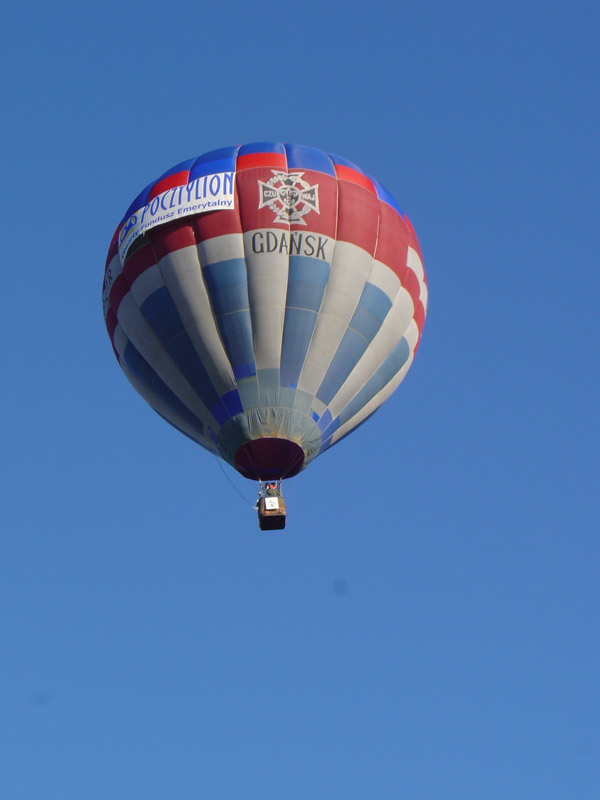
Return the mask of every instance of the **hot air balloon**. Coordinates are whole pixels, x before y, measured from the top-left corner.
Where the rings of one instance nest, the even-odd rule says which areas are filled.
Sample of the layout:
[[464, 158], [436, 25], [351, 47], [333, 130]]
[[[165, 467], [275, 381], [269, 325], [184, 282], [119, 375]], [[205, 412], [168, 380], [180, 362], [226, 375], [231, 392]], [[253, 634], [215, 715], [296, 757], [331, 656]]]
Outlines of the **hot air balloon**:
[[109, 247], [103, 285], [103, 311], [115, 354], [128, 380], [154, 409], [175, 428], [227, 462], [248, 479], [277, 483], [293, 476], [364, 421], [393, 393], [408, 371], [418, 347], [427, 307], [427, 287], [419, 245], [411, 224], [389, 192], [350, 161], [307, 146], [263, 142], [215, 150], [177, 165], [147, 186], [126, 210]]

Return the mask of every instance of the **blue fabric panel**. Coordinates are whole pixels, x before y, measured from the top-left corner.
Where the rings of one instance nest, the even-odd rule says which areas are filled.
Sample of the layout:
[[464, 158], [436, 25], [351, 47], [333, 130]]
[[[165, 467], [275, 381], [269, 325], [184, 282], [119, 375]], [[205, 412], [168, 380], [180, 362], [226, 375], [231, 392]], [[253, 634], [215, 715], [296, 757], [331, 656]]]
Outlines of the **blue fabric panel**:
[[311, 147], [285, 143], [285, 149], [287, 156], [288, 169], [298, 169], [313, 170], [336, 176], [335, 169], [329, 157], [321, 151]]
[[395, 199], [380, 183], [370, 176], [368, 176], [374, 185], [377, 193], [378, 198], [382, 201], [386, 203], [396, 210], [404, 218], [404, 213], [399, 206]]
[[249, 308], [249, 302], [247, 286], [247, 272], [245, 260], [240, 258], [236, 258], [207, 265], [202, 269], [213, 310], [217, 316]]
[[254, 362], [249, 362], [244, 364], [240, 364], [233, 367], [234, 376], [236, 380], [240, 380], [244, 378], [252, 377], [256, 377], [256, 367]]
[[221, 172], [226, 172], [235, 171], [237, 154], [239, 147], [234, 146], [214, 150], [196, 159], [191, 167], [189, 180], [191, 181], [199, 177], [210, 174], [215, 174]]
[[182, 322], [178, 314], [175, 306], [166, 287], [161, 287], [150, 295], [141, 306], [140, 310], [152, 329], [163, 345], [169, 343], [173, 338], [184, 330]]
[[155, 184], [167, 177], [176, 173], [185, 171], [189, 171], [194, 163], [195, 159], [188, 159], [187, 161], [181, 162], [164, 173], [160, 177], [155, 183]]
[[223, 404], [220, 399], [219, 401], [209, 408], [210, 412], [220, 426], [222, 426], [231, 416]]
[[291, 255], [289, 259], [289, 270], [286, 307], [302, 308], [317, 312], [321, 305], [330, 270], [329, 263], [321, 260], [305, 256]]
[[243, 409], [238, 391], [234, 389], [222, 396], [221, 400], [224, 406], [226, 407], [229, 418], [239, 413], [242, 413]]
[[219, 401], [219, 397], [206, 371], [185, 330], [176, 308], [166, 287], [162, 287], [150, 295], [140, 308], [141, 312], [169, 355], [205, 405], [210, 408]]
[[247, 273], [244, 259], [231, 259], [204, 266], [203, 273], [208, 293], [225, 349], [233, 369], [236, 379], [256, 374], [247, 285]]
[[164, 347], [194, 389], [208, 409], [218, 401], [218, 394], [211, 381], [186, 332], [182, 332]]
[[128, 208], [122, 220], [122, 223], [126, 222], [137, 210], [145, 206], [150, 192], [153, 187], [155, 182], [152, 182], [142, 190]]
[[410, 356], [410, 348], [406, 339], [402, 338], [388, 357], [374, 375], [339, 415], [340, 424], [344, 424], [362, 408], [400, 371]]
[[231, 364], [236, 379], [256, 374], [252, 338], [251, 320], [249, 310], [241, 311], [217, 317], [217, 322], [224, 346]]
[[313, 410], [312, 415], [312, 416], [316, 423], [319, 419], [319, 415], [315, 412]]
[[364, 337], [369, 344], [381, 326], [391, 307], [392, 303], [387, 296], [382, 290], [370, 283], [366, 283], [362, 294], [355, 312], [349, 324], [349, 328], [354, 329]]
[[271, 142], [256, 142], [242, 145], [239, 150], [238, 156], [256, 153], [285, 153], [285, 149], [283, 144]]
[[210, 151], [201, 155], [195, 159], [195, 164], [198, 165], [215, 162], [215, 161], [228, 160], [233, 163], [237, 155], [239, 149], [239, 145], [232, 146], [227, 146]]
[[289, 272], [281, 360], [281, 385], [288, 386], [297, 384], [314, 330], [318, 311], [321, 305], [330, 269], [329, 263], [309, 257], [293, 255], [289, 260]]
[[[133, 375], [142, 383], [159, 399], [172, 410], [174, 417], [181, 419], [201, 436], [205, 435], [203, 424], [180, 400], [156, 373], [131, 342], [128, 342], [123, 355], [126, 365]], [[169, 420], [172, 425], [176, 426], [173, 420]]]
[[332, 422], [332, 415], [329, 409], [326, 410], [317, 423], [319, 430], [323, 433]]
[[362, 336], [352, 329], [348, 329], [344, 335], [336, 353], [317, 392], [317, 398], [327, 405], [340, 388], [366, 349], [368, 344]]
[[317, 392], [317, 397], [325, 403], [329, 404], [363, 354], [382, 324], [392, 305], [390, 300], [384, 292], [372, 284], [367, 283], [364, 288], [359, 302], [345, 334]]
[[330, 446], [332, 437], [336, 431], [340, 426], [340, 422], [339, 418], [335, 418], [330, 425], [327, 431], [327, 434], [323, 436], [323, 440], [319, 452], [320, 453], [327, 449]]
[[405, 364], [410, 356], [410, 346], [405, 337], [403, 337], [383, 363], [378, 371], [382, 375], [385, 385], [396, 375]]
[[366, 174], [362, 169], [352, 162], [342, 157], [335, 154], [328, 154], [333, 163], [349, 167], [362, 174]]
[[303, 367], [318, 315], [314, 312], [301, 309], [286, 309], [281, 357], [281, 368], [280, 381], [282, 386], [296, 386]]

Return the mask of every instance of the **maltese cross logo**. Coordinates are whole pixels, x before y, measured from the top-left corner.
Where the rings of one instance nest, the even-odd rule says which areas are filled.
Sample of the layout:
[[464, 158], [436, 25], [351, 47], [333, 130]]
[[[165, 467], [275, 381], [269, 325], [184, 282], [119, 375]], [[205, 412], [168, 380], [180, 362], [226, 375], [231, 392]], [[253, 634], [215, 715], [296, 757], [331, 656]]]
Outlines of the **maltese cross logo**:
[[306, 225], [303, 217], [314, 210], [319, 215], [318, 190], [319, 184], [312, 186], [306, 181], [302, 179], [304, 172], [295, 172], [287, 173], [272, 169], [273, 176], [268, 182], [258, 181], [260, 189], [260, 200], [258, 208], [268, 207], [275, 215], [274, 222], [288, 224], [294, 222], [302, 225]]

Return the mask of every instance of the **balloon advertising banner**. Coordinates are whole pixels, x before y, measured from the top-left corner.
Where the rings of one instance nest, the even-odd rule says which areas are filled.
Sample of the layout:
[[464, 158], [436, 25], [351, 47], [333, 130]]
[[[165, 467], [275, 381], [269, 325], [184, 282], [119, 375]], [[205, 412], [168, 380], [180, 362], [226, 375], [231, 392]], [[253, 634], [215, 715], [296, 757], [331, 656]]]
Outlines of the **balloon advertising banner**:
[[124, 224], [119, 235], [119, 254], [122, 264], [125, 261], [128, 249], [137, 237], [156, 225], [181, 217], [222, 208], [232, 208], [234, 203], [233, 187], [234, 183], [234, 172], [230, 172], [203, 176], [193, 180], [185, 185], [172, 187], [156, 196], [142, 208], [137, 209]]

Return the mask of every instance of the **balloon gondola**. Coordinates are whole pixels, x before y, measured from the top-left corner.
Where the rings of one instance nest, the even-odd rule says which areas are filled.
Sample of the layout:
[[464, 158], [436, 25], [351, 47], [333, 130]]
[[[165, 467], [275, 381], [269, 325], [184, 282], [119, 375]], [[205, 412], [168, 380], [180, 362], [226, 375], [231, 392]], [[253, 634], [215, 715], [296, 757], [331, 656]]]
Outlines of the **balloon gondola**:
[[134, 387], [158, 413], [174, 427], [233, 466], [243, 477], [262, 482], [280, 482], [296, 475], [314, 459], [361, 424], [391, 395], [411, 366], [420, 338], [427, 308], [427, 286], [419, 245], [411, 224], [390, 193], [353, 163], [307, 146], [262, 142], [218, 149], [176, 165], [146, 187], [129, 206], [114, 234], [107, 257], [102, 294], [106, 325], [119, 364]]
[[261, 530], [281, 530], [285, 528], [287, 511], [285, 501], [282, 494], [281, 487], [281, 481], [275, 482], [273, 481], [265, 483], [261, 481], [257, 503], [257, 507], [259, 526]]

